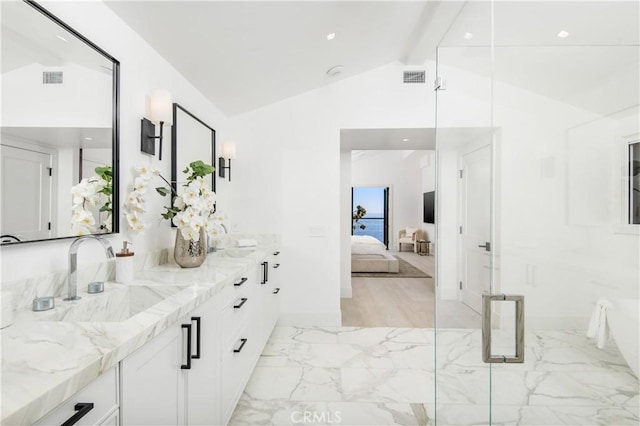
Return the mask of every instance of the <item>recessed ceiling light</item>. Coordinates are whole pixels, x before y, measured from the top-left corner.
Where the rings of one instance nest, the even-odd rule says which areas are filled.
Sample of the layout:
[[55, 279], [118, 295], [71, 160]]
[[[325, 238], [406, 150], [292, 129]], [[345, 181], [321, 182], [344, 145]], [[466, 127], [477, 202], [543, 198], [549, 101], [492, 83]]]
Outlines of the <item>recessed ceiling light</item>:
[[338, 65], [331, 68], [327, 71], [327, 75], [328, 75], [331, 77], [336, 77], [340, 75], [343, 72], [344, 68], [342, 65]]
[[327, 35], [327, 40], [333, 40], [335, 38], [336, 34], [335, 33], [331, 33]]
[[403, 142], [407, 142], [411, 139], [407, 138], [403, 138], [402, 140]]
[[56, 35], [56, 37], [64, 42], [68, 42], [69, 41], [65, 38], [59, 35]]
[[85, 137], [84, 139], [88, 141], [91, 141], [93, 139], [90, 137]]
[[465, 32], [463, 36], [465, 39], [470, 40], [475, 36], [473, 34], [469, 32]]
[[570, 33], [564, 30], [561, 30], [557, 35], [557, 37], [561, 38], [565, 38], [569, 36]]

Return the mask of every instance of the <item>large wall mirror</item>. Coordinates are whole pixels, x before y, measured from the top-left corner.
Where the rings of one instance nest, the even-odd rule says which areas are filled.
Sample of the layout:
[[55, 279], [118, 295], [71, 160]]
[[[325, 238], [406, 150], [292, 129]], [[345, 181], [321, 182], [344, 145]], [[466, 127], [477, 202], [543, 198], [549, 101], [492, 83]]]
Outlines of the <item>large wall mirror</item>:
[[30, 1], [2, 1], [1, 6], [1, 73], [0, 153], [1, 159], [0, 194], [0, 242], [4, 245], [71, 237], [87, 234], [104, 234], [118, 231], [118, 122], [119, 62], [37, 4]]
[[[186, 175], [182, 172], [190, 163], [199, 160], [211, 165], [215, 165], [214, 160], [216, 155], [215, 150], [215, 144], [216, 132], [212, 127], [177, 103], [173, 103], [172, 151], [172, 156], [171, 179], [175, 189], [178, 194], [182, 193], [181, 185], [186, 179]], [[215, 193], [216, 189], [216, 173], [211, 174], [211, 188]]]

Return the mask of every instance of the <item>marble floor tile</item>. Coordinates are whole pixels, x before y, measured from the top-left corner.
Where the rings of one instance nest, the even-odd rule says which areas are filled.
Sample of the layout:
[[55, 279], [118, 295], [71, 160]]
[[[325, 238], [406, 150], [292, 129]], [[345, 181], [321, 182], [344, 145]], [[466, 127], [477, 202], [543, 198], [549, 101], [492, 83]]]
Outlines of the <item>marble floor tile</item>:
[[343, 394], [344, 400], [349, 401], [386, 402], [415, 403], [428, 403], [434, 401], [434, 373], [423, 370], [395, 369], [360, 369], [344, 368], [340, 370]]
[[340, 370], [336, 369], [328, 369], [309, 367], [259, 367], [255, 368], [241, 398], [245, 400], [268, 400], [305, 401], [342, 401]]
[[[230, 424], [296, 424], [291, 416], [312, 415], [300, 424], [338, 424], [331, 416], [340, 411], [342, 425], [416, 424], [431, 425], [438, 414], [440, 425], [487, 425], [490, 406], [492, 425], [638, 425], [639, 383], [613, 343], [599, 350], [581, 331], [561, 330], [528, 331], [526, 337], [526, 361], [522, 364], [484, 364], [481, 359], [481, 331], [476, 329], [456, 329], [440, 330], [405, 328], [311, 328], [277, 327], [266, 346]], [[435, 412], [436, 395], [439, 408]]]
[[334, 425], [338, 424], [358, 426], [385, 425], [414, 425], [425, 426], [431, 424], [428, 418], [422, 413], [410, 404], [390, 403], [330, 402], [307, 401], [303, 402], [279, 401], [249, 401], [241, 400], [238, 405], [228, 425], [241, 426], [252, 426], [261, 424], [278, 425]]

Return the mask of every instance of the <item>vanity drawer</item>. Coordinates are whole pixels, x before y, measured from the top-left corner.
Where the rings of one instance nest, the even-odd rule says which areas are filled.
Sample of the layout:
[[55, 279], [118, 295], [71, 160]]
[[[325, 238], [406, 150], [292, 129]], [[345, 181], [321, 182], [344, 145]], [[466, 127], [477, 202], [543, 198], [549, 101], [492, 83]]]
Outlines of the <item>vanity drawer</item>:
[[223, 420], [226, 425], [247, 383], [253, 368], [252, 360], [252, 355], [256, 350], [256, 341], [252, 336], [247, 325], [241, 331], [238, 338], [233, 341], [231, 345], [226, 346], [223, 352], [222, 361], [222, 382], [221, 387]]
[[[81, 390], [75, 394], [35, 423], [35, 425], [61, 425], [75, 415], [79, 415], [79, 411], [84, 411], [87, 413], [77, 421], [74, 425], [99, 425], [113, 417], [114, 412], [118, 411], [118, 403], [117, 370], [114, 366]], [[93, 404], [92, 408], [87, 405], [76, 405], [79, 404]]]
[[221, 292], [221, 300], [223, 309], [233, 302], [238, 298], [250, 293], [250, 280], [247, 276], [243, 276], [235, 279], [232, 284], [225, 285]]
[[227, 347], [240, 338], [243, 331], [247, 326], [251, 315], [251, 311], [255, 309], [255, 305], [257, 301], [255, 297], [242, 296], [235, 299], [223, 310], [222, 315], [221, 327], [223, 337], [222, 344], [223, 347]]

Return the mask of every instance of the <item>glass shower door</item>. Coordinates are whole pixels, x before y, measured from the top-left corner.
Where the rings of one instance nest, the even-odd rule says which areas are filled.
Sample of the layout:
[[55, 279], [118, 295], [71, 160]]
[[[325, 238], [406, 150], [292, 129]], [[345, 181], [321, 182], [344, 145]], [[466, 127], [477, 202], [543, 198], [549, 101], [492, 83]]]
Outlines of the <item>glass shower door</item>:
[[[468, 2], [438, 47], [437, 70], [446, 90], [437, 90], [437, 130], [439, 206], [436, 320], [436, 424], [621, 425], [639, 423], [638, 303], [640, 275], [640, 227], [633, 222], [634, 148], [640, 139], [639, 3], [635, 2]], [[490, 237], [486, 264], [471, 252], [474, 246], [473, 231], [486, 215], [467, 206], [488, 195], [477, 187], [484, 179], [476, 164], [482, 144], [490, 148]], [[465, 307], [484, 316], [484, 346], [479, 322], [465, 322]], [[479, 282], [485, 309], [478, 309], [478, 296], [465, 294], [475, 278]], [[456, 308], [457, 318], [447, 310]], [[492, 347], [486, 347], [489, 332]], [[456, 212], [455, 225], [449, 218]], [[484, 363], [491, 358], [499, 363]]]

